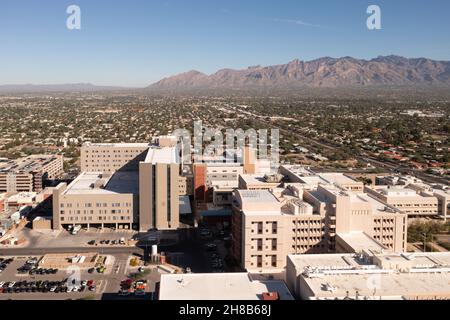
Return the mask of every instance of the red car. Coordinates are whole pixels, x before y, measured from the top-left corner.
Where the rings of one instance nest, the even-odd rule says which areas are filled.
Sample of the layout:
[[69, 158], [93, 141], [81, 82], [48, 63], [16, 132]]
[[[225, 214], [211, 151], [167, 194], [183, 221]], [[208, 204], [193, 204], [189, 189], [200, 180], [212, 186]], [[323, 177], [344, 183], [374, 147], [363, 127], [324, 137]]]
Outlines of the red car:
[[94, 285], [94, 280], [90, 280], [87, 282], [87, 286], [90, 287]]

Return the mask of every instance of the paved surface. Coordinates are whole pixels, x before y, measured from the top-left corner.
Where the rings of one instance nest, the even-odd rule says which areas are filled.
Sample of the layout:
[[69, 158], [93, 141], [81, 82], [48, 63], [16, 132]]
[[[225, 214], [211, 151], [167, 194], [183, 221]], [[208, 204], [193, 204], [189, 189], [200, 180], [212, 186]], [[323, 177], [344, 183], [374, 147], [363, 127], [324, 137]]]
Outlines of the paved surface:
[[[130, 258], [130, 254], [116, 254], [114, 257], [114, 263], [106, 274], [101, 274], [97, 273], [89, 274], [86, 270], [82, 270], [80, 274], [81, 280], [94, 280], [97, 287], [96, 292], [92, 292], [86, 289], [84, 292], [66, 293], [0, 293], [0, 300], [51, 300], [84, 299], [94, 299], [98, 300], [103, 299], [154, 299], [153, 293], [156, 283], [160, 281], [160, 275], [155, 268], [151, 268], [151, 272], [144, 277], [148, 282], [145, 296], [138, 296], [132, 295], [124, 297], [118, 295], [121, 281], [127, 279], [130, 273], [137, 272], [131, 268], [127, 264]], [[53, 275], [28, 275], [30, 274], [21, 275], [17, 273], [17, 269], [23, 265], [30, 256], [22, 256], [20, 257], [15, 257], [13, 262], [0, 274], [0, 281], [9, 282], [14, 281], [16, 282], [25, 280], [30, 281], [46, 280], [51, 281], [61, 281], [70, 277], [72, 273], [68, 273], [64, 270], [59, 270], [57, 274]]]
[[18, 235], [28, 240], [26, 247], [29, 248], [51, 248], [58, 247], [56, 248], [69, 247], [89, 247], [88, 242], [95, 239], [97, 243], [102, 240], [118, 240], [121, 238], [130, 239], [137, 233], [133, 231], [122, 230], [114, 231], [110, 229], [105, 229], [101, 230], [92, 228], [88, 231], [82, 230], [76, 235], [71, 235], [67, 230], [57, 231], [38, 231], [26, 228]]

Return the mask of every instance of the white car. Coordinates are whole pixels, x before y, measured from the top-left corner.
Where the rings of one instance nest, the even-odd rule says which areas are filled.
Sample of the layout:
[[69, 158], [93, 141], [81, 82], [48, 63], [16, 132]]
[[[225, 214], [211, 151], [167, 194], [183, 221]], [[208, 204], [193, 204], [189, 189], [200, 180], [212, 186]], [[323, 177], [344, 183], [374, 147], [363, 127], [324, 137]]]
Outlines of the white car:
[[88, 281], [85, 280], [81, 281], [81, 285], [84, 286], [88, 285], [87, 284], [87, 282]]
[[50, 292], [55, 292], [56, 288], [56, 286], [54, 286], [50, 288]]
[[0, 282], [0, 287], [4, 287], [2, 286], [6, 283], [3, 281]]
[[73, 291], [73, 287], [68, 287], [67, 289], [67, 293], [69, 293]]
[[13, 286], [17, 283], [14, 281], [13, 281], [9, 283], [8, 287], [10, 288], [15, 287]]

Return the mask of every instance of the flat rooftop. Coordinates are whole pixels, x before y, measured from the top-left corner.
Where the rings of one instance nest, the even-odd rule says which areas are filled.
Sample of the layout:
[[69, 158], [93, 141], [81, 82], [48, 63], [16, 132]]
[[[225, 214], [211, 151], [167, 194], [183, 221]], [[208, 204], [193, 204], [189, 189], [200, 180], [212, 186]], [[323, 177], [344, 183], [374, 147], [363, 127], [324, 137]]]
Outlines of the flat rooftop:
[[298, 178], [304, 183], [308, 185], [315, 185], [322, 184], [326, 184], [329, 182], [319, 176], [302, 176]]
[[372, 209], [372, 213], [377, 214], [389, 214], [400, 213], [400, 211], [399, 210], [380, 201], [374, 197], [368, 194], [364, 193], [354, 193], [348, 192], [351, 197], [351, 201], [354, 202], [364, 202], [370, 205], [371, 209]]
[[148, 143], [95, 143], [87, 142], [82, 145], [84, 146], [105, 147], [120, 148], [145, 148], [150, 146], [150, 144]]
[[172, 164], [179, 163], [179, 159], [176, 147], [163, 147], [151, 146], [148, 151], [144, 162], [148, 163], [157, 164], [157, 163], [164, 164]]
[[67, 188], [65, 192], [66, 195], [75, 194], [139, 194], [139, 174], [135, 171], [118, 171], [111, 176], [105, 175], [99, 172], [85, 172], [78, 176]]
[[362, 182], [355, 181], [355, 180], [347, 176], [342, 173], [320, 173], [319, 176], [323, 179], [327, 181], [329, 183], [333, 183], [339, 185], [345, 185], [352, 184], [359, 185], [357, 184], [363, 185]]
[[286, 170], [299, 177], [314, 176], [318, 175], [317, 174], [311, 170], [303, 166], [297, 165], [282, 165], [282, 168]]
[[376, 189], [378, 192], [385, 196], [392, 197], [421, 197], [421, 195], [417, 194], [416, 191], [408, 188], [402, 188], [398, 187], [390, 188], [385, 187], [387, 188]]
[[282, 214], [281, 209], [281, 204], [273, 194], [267, 190], [236, 190], [235, 193], [237, 200], [241, 207], [242, 212], [246, 215], [265, 215]]
[[33, 155], [28, 157], [19, 159], [11, 160], [4, 162], [0, 162], [0, 173], [14, 172], [16, 173], [23, 172], [27, 173], [41, 170], [43, 166], [48, 164], [53, 161], [58, 159], [58, 156], [52, 155]]
[[[288, 258], [295, 266], [297, 270], [302, 270], [306, 267], [311, 267], [326, 270], [335, 270], [338, 275], [340, 270], [348, 270], [357, 267], [365, 266], [369, 265], [367, 261], [359, 260], [358, 254], [346, 253], [344, 254], [315, 254], [293, 255], [289, 255]], [[395, 266], [402, 263], [407, 263], [412, 269], [429, 268], [429, 272], [433, 272], [433, 268], [441, 268], [443, 267], [450, 268], [450, 252], [404, 253], [398, 253], [386, 252], [388, 253], [376, 254], [374, 255], [381, 263], [388, 262]], [[372, 265], [375, 269], [382, 270], [380, 266], [373, 264]], [[396, 267], [392, 268], [384, 268], [386, 269], [396, 270]], [[361, 272], [364, 273], [364, 269], [360, 269]]]
[[242, 200], [248, 203], [259, 203], [263, 202], [270, 203], [278, 203], [278, 201], [274, 195], [270, 192], [267, 190], [237, 190]]
[[281, 184], [281, 182], [267, 182], [265, 179], [264, 175], [254, 175], [242, 174], [244, 175], [240, 175], [240, 176], [245, 183], [249, 185], [264, 186], [273, 186]]
[[160, 291], [160, 300], [219, 300], [223, 301], [228, 300], [262, 300], [262, 294], [270, 292], [278, 292], [281, 300], [293, 300], [293, 298], [283, 281], [260, 281], [252, 280], [248, 273], [216, 273], [214, 274], [165, 274], [161, 276]]
[[[375, 276], [371, 274], [347, 275], [330, 275], [319, 278], [307, 278], [305, 281], [315, 297], [325, 299], [323, 298], [333, 299], [337, 297], [342, 299], [348, 296], [354, 300], [358, 291], [359, 299], [370, 299], [374, 300], [385, 299], [404, 299], [413, 298], [417, 296], [450, 296], [449, 274], [427, 274], [422, 276], [415, 274], [393, 274], [378, 274]], [[324, 286], [329, 286], [335, 291], [331, 292], [326, 290]]]
[[387, 251], [387, 248], [363, 232], [355, 231], [356, 232], [343, 233], [339, 233], [336, 235], [340, 238], [348, 245], [357, 253], [359, 253], [364, 251], [374, 253], [382, 253], [383, 251]]

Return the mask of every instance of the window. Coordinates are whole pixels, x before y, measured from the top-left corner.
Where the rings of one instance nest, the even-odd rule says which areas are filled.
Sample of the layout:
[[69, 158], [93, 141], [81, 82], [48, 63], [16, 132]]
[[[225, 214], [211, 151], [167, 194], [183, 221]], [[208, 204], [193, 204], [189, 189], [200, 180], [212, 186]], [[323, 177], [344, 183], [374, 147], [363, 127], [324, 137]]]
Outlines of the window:
[[263, 240], [261, 239], [257, 239], [257, 249], [258, 251], [262, 251], [263, 249]]

